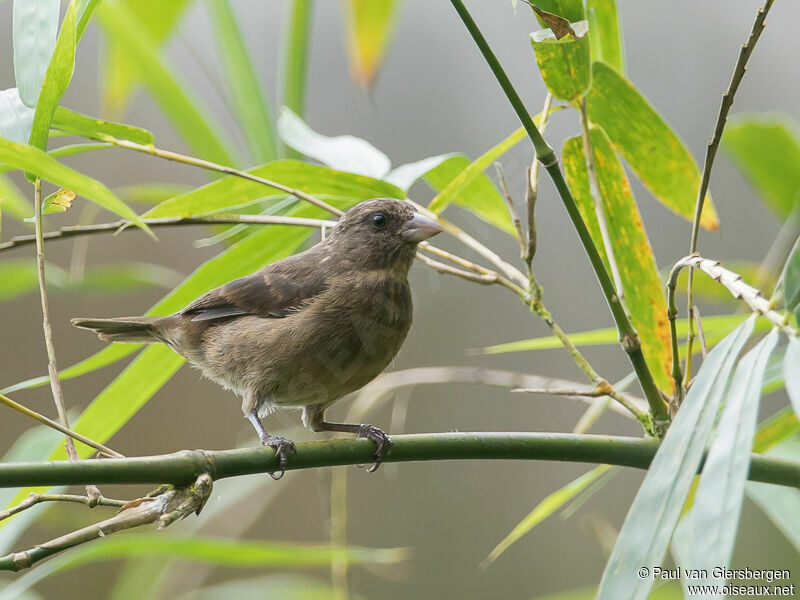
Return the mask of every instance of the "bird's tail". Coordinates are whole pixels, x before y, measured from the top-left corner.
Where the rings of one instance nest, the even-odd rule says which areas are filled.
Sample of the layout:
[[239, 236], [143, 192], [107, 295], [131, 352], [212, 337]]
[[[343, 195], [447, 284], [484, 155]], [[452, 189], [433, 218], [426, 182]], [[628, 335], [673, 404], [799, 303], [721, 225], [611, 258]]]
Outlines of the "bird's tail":
[[99, 319], [73, 318], [71, 321], [74, 326], [93, 331], [98, 335], [101, 340], [107, 341], [129, 343], [156, 342], [161, 341], [157, 334], [156, 324], [162, 317], [124, 317], [120, 318]]

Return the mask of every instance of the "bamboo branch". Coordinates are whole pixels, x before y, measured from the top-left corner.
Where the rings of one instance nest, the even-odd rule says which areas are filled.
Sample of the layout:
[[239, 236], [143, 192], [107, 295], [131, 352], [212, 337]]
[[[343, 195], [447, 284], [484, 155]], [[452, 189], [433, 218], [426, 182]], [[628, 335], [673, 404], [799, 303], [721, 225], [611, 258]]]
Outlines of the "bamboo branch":
[[[528, 268], [528, 272], [532, 274], [532, 262], [536, 251], [537, 243], [537, 236], [535, 216], [535, 206], [538, 195], [539, 173], [539, 169], [540, 163], [537, 157], [535, 156], [527, 173], [527, 193], [526, 197], [528, 228], [527, 249], [525, 259]], [[551, 92], [548, 91], [545, 97], [540, 124], [540, 131], [543, 135], [549, 121], [548, 120], [553, 97]]]
[[[746, 42], [741, 47], [737, 61], [727, 89], [723, 93], [720, 107], [712, 138], [708, 143], [697, 196], [690, 241], [689, 254], [694, 254], [697, 250], [701, 216], [715, 158], [733, 101], [735, 95], [746, 70], [746, 65], [765, 26], [765, 20], [774, 0], [766, 0], [764, 4], [758, 11], [751, 31]], [[681, 384], [685, 387], [691, 377], [692, 346], [694, 339], [693, 316], [693, 272], [690, 268], [687, 284], [687, 301], [689, 325], [689, 331], [687, 339], [686, 369]]]
[[497, 176], [500, 183], [504, 198], [505, 198], [510, 217], [514, 226], [521, 249], [521, 257], [524, 261], [528, 246], [519, 215], [514, 205], [513, 197], [510, 191], [502, 166], [501, 162], [495, 162], [494, 164]]
[[103, 497], [96, 498], [87, 496], [64, 494], [45, 494], [31, 493], [26, 499], [17, 505], [6, 510], [0, 512], [0, 521], [1, 521], [41, 503], [48, 502], [63, 502], [80, 503], [92, 508], [96, 506], [102, 506], [122, 508], [128, 501], [111, 499]]
[[505, 72], [465, 6], [462, 0], [450, 0], [499, 83], [534, 145], [536, 156], [548, 172], [564, 205], [585, 250], [602, 290], [620, 334], [621, 343], [636, 373], [649, 405], [652, 418], [652, 431], [658, 436], [663, 435], [669, 423], [669, 414], [642, 352], [639, 338], [616, 294], [615, 288], [567, 185], [553, 149], [545, 141]]

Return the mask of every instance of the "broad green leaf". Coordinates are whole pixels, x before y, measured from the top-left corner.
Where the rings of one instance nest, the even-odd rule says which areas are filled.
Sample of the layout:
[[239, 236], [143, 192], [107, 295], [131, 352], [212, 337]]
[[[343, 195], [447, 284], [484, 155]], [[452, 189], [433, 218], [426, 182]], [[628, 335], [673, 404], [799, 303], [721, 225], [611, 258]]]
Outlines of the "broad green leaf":
[[19, 219], [23, 219], [33, 214], [33, 208], [31, 204], [22, 194], [15, 184], [6, 176], [0, 173], [0, 205], [4, 213], [12, 215]]
[[51, 59], [45, 74], [35, 112], [29, 141], [31, 145], [46, 151], [50, 127], [56, 107], [70, 83], [74, 70], [77, 39], [76, 31], [79, 0], [71, 0], [66, 11]]
[[616, 0], [586, 0], [586, 17], [589, 23], [589, 33], [591, 48], [591, 56], [593, 61], [601, 61], [624, 75], [625, 71], [625, 56], [622, 27]]
[[64, 553], [30, 570], [0, 592], [0, 600], [10, 600], [18, 598], [19, 594], [51, 575], [86, 564], [134, 556], [138, 557], [151, 556], [166, 558], [177, 557], [187, 560], [229, 567], [246, 568], [250, 567], [297, 568], [326, 566], [336, 558], [344, 559], [351, 563], [393, 564], [407, 559], [408, 551], [400, 548], [376, 549], [353, 547], [336, 547], [324, 545], [295, 545], [203, 537], [185, 537], [163, 533], [136, 533], [127, 535], [111, 536], [85, 544]]
[[800, 133], [796, 122], [790, 116], [779, 113], [744, 113], [732, 117], [727, 124], [723, 133], [721, 148], [741, 172], [768, 208], [781, 220], [785, 220], [799, 201], [800, 187]]
[[[349, 201], [383, 197], [403, 199], [406, 193], [391, 184], [363, 176], [335, 171], [328, 168], [297, 161], [287, 160], [272, 162], [250, 170], [251, 174], [298, 189], [330, 201]], [[144, 214], [148, 218], [193, 216], [242, 207], [257, 201], [284, 198], [287, 194], [279, 190], [235, 176], [229, 176], [163, 202]]]
[[612, 468], [608, 465], [599, 465], [562, 487], [548, 495], [533, 508], [529, 514], [520, 521], [504, 539], [500, 541], [481, 564], [481, 568], [485, 568], [495, 561], [502, 553], [518, 540], [547, 518], [556, 512], [570, 500], [576, 496]]
[[258, 164], [272, 160], [277, 157], [274, 132], [268, 103], [244, 39], [244, 32], [237, 22], [229, 0], [211, 0], [208, 6], [217, 41], [218, 51], [222, 60], [223, 72], [227, 82], [228, 95], [232, 104], [242, 132], [248, 144], [251, 155]]
[[569, 102], [579, 101], [591, 88], [592, 74], [590, 52], [590, 44], [586, 20], [571, 24], [576, 36], [569, 34], [558, 40], [550, 28], [531, 33], [531, 43], [535, 53], [536, 61], [545, 84], [554, 97]]
[[800, 339], [793, 335], [788, 337], [788, 344], [783, 362], [783, 375], [787, 392], [796, 415], [800, 418]]
[[540, 9], [560, 16], [572, 22], [576, 22], [586, 18], [584, 9], [583, 0], [536, 0], [531, 3]]
[[104, 140], [110, 137], [118, 139], [127, 140], [144, 145], [153, 145], [154, 137], [152, 133], [144, 129], [129, 125], [96, 119], [63, 107], [58, 107], [55, 112], [52, 123], [52, 127], [60, 131], [93, 139]]
[[0, 91], [0, 137], [19, 143], [27, 143], [29, 139], [35, 111], [24, 104], [19, 96], [17, 87]]
[[[203, 158], [226, 165], [235, 165], [228, 138], [221, 133], [221, 128], [203, 105], [189, 93], [190, 87], [159, 54], [157, 50], [159, 43], [129, 5], [116, 2], [103, 2], [97, 9], [97, 18], [107, 37], [124, 53], [135, 76], [145, 84], [153, 98], [165, 113], [174, 127], [187, 143], [194, 153]], [[169, 3], [157, 3], [160, 14], [162, 5]], [[154, 18], [160, 18], [159, 14], [154, 14]]]
[[44, 152], [36, 147], [0, 139], [0, 160], [16, 168], [32, 173], [61, 187], [69, 189], [132, 222], [149, 233], [149, 229], [132, 209], [126, 205], [101, 183], [60, 163]]
[[454, 152], [430, 157], [396, 167], [384, 178], [387, 182], [391, 183], [406, 191], [410, 189], [414, 183], [447, 160], [457, 155]]
[[317, 160], [334, 169], [380, 179], [386, 176], [391, 167], [391, 162], [385, 154], [363, 139], [348, 135], [329, 137], [315, 132], [296, 114], [286, 107], [282, 107], [276, 126], [283, 141], [289, 146], [304, 155]]
[[781, 277], [784, 298], [784, 302], [786, 309], [794, 313], [798, 327], [800, 324], [800, 238], [797, 239], [784, 268]]
[[[707, 456], [695, 495], [694, 504], [685, 523], [689, 554], [686, 565], [694, 569], [706, 569], [709, 574], [716, 567], [729, 568], [735, 542], [747, 475], [750, 465], [750, 454], [754, 438], [763, 378], [767, 362], [778, 340], [778, 330], [774, 330], [739, 361], [728, 390], [719, 423]], [[726, 585], [718, 579], [704, 578], [695, 582], [701, 585]]]
[[59, 19], [59, 0], [14, 0], [13, 7], [12, 24], [14, 71], [20, 98], [25, 105], [32, 108], [36, 106], [43, 80], [56, 44]]
[[375, 79], [383, 61], [394, 30], [400, 0], [346, 0], [347, 20], [347, 47], [350, 58], [351, 72], [353, 79], [364, 88], [368, 89], [374, 87]]
[[[693, 219], [700, 177], [697, 165], [683, 142], [633, 84], [612, 68], [599, 61], [592, 65], [593, 77], [592, 88], [586, 98], [588, 114], [591, 121], [603, 128], [608, 135], [616, 151], [622, 155], [635, 173], [657, 200], [681, 216], [689, 220]], [[716, 230], [719, 226], [715, 209], [708, 194], [700, 224], [706, 228]]]
[[[283, 104], [302, 118], [305, 114], [305, 94], [310, 50], [314, 0], [290, 0], [289, 16], [284, 54], [283, 75]], [[288, 157], [293, 157], [291, 152]]]
[[[606, 135], [601, 129], [591, 128], [590, 135], [603, 210], [605, 214], [610, 239], [619, 270], [626, 305], [642, 343], [642, 349], [659, 389], [672, 393], [670, 336], [664, 290], [652, 250], [626, 175]], [[608, 270], [609, 265], [590, 189], [582, 140], [579, 136], [565, 140], [562, 157], [567, 180], [583, 219]]]
[[696, 378], [657, 452], [625, 520], [601, 580], [598, 600], [617, 600], [621, 598], [640, 600], [646, 598], [653, 583], [652, 579], [639, 577], [636, 572], [644, 565], [660, 565], [679, 517], [686, 497], [701, 460], [732, 370], [740, 351], [753, 330], [754, 318], [751, 317], [711, 351], [697, 374]]
[[[134, 58], [127, 51], [124, 45], [109, 38], [108, 47], [103, 58], [102, 92], [104, 112], [108, 114], [121, 115], [124, 111], [139, 76], [139, 69]], [[167, 2], [160, 0], [120, 0], [126, 9], [134, 14], [142, 28], [146, 31], [155, 51], [160, 50], [191, 3], [191, 0], [171, 0]]]

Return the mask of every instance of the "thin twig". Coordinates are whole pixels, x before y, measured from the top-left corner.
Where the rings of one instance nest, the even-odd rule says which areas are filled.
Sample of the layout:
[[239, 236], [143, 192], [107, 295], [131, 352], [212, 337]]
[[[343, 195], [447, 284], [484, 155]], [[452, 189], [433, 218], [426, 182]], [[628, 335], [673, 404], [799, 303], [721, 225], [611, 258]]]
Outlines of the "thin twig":
[[494, 164], [498, 179], [500, 183], [509, 213], [511, 219], [517, 234], [521, 249], [521, 257], [524, 261], [527, 251], [527, 244], [519, 216], [514, 205], [514, 203], [502, 166], [501, 162], [495, 162]]
[[104, 506], [121, 508], [129, 501], [111, 499], [103, 497], [97, 498], [93, 498], [88, 496], [65, 494], [43, 494], [31, 493], [28, 497], [17, 505], [5, 510], [0, 511], [0, 521], [1, 521], [43, 502], [61, 502], [80, 503], [92, 508], [96, 506]]
[[594, 154], [590, 137], [589, 121], [585, 98], [580, 100], [580, 111], [581, 135], [590, 192], [592, 198], [600, 234], [614, 282], [618, 298], [622, 300], [624, 296], [624, 290], [607, 223], [595, 165]]
[[[41, 193], [41, 181], [37, 178], [34, 182], [35, 236], [38, 279], [43, 319], [43, 330], [48, 362], [49, 380], [60, 423], [64, 429], [70, 429], [64, 405], [64, 400], [59, 378], [52, 332], [46, 288], [43, 231], [43, 201]], [[72, 438], [67, 435], [65, 447], [70, 460], [75, 461], [78, 457]]]
[[[526, 201], [528, 228], [527, 248], [525, 258], [529, 273], [532, 271], [532, 263], [537, 247], [537, 235], [535, 215], [535, 206], [538, 195], [539, 175], [540, 162], [535, 155], [530, 168], [527, 172], [527, 190]], [[544, 135], [549, 119], [549, 115], [553, 97], [549, 90], [545, 97], [540, 124], [540, 132]]]
[[58, 431], [95, 449], [100, 453], [108, 456], [120, 458], [125, 456], [109, 448], [65, 427], [58, 423], [20, 404], [1, 394], [0, 395], [0, 403], [16, 411]]
[[[764, 4], [758, 11], [751, 31], [746, 42], [741, 47], [737, 61], [727, 89], [723, 93], [720, 107], [712, 138], [708, 143], [697, 196], [690, 241], [689, 254], [694, 254], [697, 250], [701, 216], [715, 158], [727, 120], [727, 117], [740, 83], [746, 71], [746, 65], [765, 26], [765, 20], [774, 0], [766, 0]], [[687, 301], [689, 326], [687, 340], [686, 368], [682, 380], [682, 384], [685, 388], [691, 378], [692, 343], [694, 339], [693, 316], [693, 272], [690, 268], [687, 283]]]

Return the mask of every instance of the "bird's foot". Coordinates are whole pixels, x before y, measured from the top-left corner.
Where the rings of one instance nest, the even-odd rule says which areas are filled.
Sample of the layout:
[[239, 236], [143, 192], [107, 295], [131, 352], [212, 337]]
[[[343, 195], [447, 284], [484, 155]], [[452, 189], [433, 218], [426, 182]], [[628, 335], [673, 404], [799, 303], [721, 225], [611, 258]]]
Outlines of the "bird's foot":
[[287, 462], [287, 454], [290, 453], [295, 456], [297, 454], [294, 442], [285, 438], [274, 436], [265, 433], [259, 436], [263, 446], [273, 448], [279, 463], [279, 470], [274, 472], [268, 472], [269, 476], [274, 480], [278, 480], [284, 475]]
[[371, 473], [378, 469], [385, 459], [391, 452], [393, 445], [392, 439], [383, 431], [378, 427], [368, 424], [362, 424], [359, 429], [357, 437], [370, 439], [376, 444], [375, 457], [375, 464], [367, 470]]

